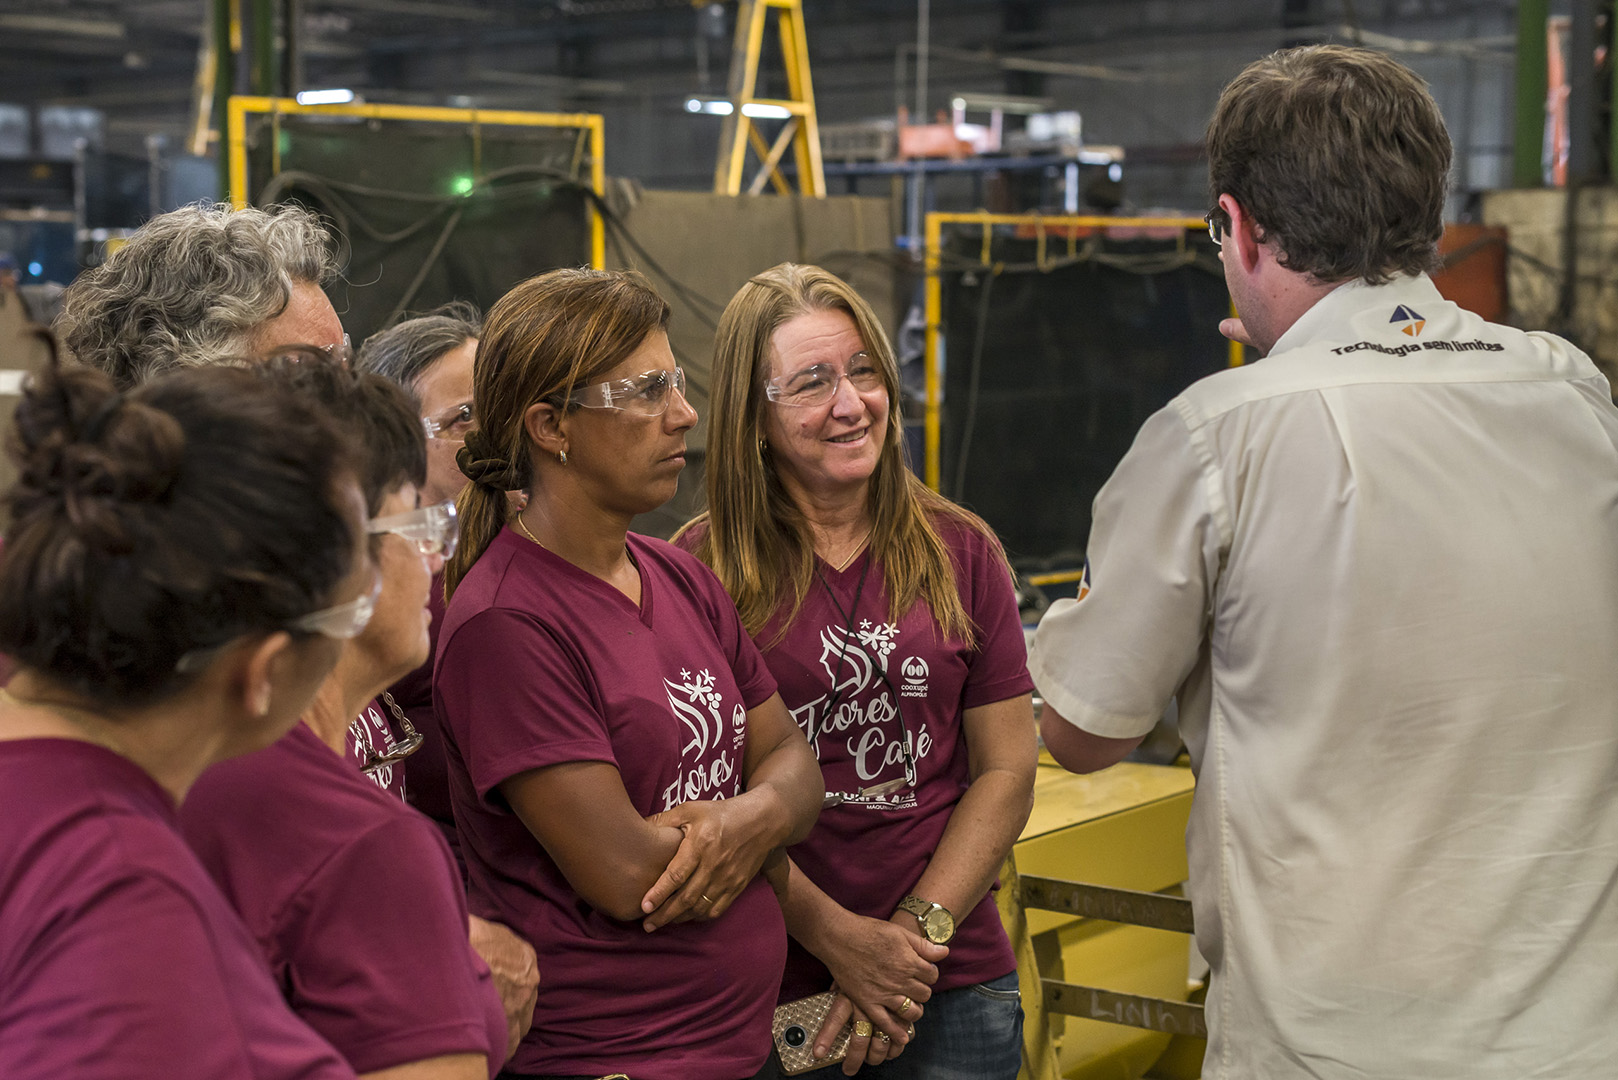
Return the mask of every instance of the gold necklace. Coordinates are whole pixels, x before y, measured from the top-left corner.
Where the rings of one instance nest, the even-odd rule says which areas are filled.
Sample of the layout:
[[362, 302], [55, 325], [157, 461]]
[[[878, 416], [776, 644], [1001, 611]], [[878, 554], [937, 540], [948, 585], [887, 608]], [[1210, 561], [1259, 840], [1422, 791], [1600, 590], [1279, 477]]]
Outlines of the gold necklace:
[[36, 709], [51, 713], [78, 729], [86, 740], [123, 757], [129, 756], [116, 741], [91, 729], [84, 721], [74, 719], [69, 713], [81, 713], [87, 716], [97, 716], [89, 710], [70, 705], [21, 699], [4, 687], [0, 687], [0, 700], [15, 707], [27, 709]]
[[834, 570], [841, 572], [846, 569], [863, 550], [873, 531], [874, 527], [866, 532], [856, 544], [851, 552], [841, 563], [834, 565]]
[[526, 537], [538, 546], [545, 550], [549, 550], [528, 528], [519, 513], [514, 519], [518, 527]]

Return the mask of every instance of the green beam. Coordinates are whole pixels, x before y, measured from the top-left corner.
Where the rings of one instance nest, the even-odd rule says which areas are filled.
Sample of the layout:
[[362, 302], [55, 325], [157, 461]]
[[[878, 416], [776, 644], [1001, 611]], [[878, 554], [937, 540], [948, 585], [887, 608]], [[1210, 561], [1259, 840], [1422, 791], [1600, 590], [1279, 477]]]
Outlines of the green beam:
[[275, 0], [249, 0], [251, 6], [252, 28], [252, 57], [250, 86], [254, 95], [272, 97], [276, 95]]
[[219, 179], [219, 196], [222, 201], [229, 198], [228, 120], [228, 100], [234, 92], [236, 68], [232, 25], [233, 9], [238, 0], [212, 0], [212, 20], [215, 66], [214, 95], [212, 113], [213, 127], [219, 133], [215, 148]]
[[1516, 92], [1512, 183], [1517, 188], [1531, 188], [1544, 186], [1542, 161], [1546, 102], [1548, 89], [1547, 48], [1547, 21], [1550, 0], [1519, 0], [1516, 48]]

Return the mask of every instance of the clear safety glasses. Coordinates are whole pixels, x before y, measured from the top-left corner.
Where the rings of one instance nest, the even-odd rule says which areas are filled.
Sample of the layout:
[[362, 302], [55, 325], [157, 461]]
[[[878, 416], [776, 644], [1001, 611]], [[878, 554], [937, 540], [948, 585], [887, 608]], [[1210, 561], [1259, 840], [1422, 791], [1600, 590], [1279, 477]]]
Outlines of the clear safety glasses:
[[379, 571], [373, 564], [371, 568], [372, 584], [367, 592], [350, 601], [307, 614], [286, 624], [288, 629], [309, 633], [315, 633], [338, 640], [349, 640], [355, 638], [365, 629], [374, 613], [382, 587], [382, 579]]
[[446, 559], [453, 555], [458, 538], [455, 505], [451, 500], [440, 504], [428, 506], [394, 515], [372, 519], [367, 526], [367, 533], [375, 535], [392, 533], [411, 541], [423, 556], [441, 555]]
[[853, 355], [842, 372], [830, 364], [817, 364], [779, 377], [765, 384], [765, 395], [771, 402], [790, 407], [810, 407], [824, 404], [833, 398], [842, 379], [846, 378], [858, 393], [869, 393], [885, 387], [881, 370], [867, 353], [862, 351]]
[[287, 361], [295, 363], [310, 362], [330, 362], [346, 370], [352, 368], [355, 352], [350, 342], [349, 335], [345, 333], [341, 343], [322, 346], [295, 344], [278, 347], [260, 354], [260, 361], [267, 364], [279, 361]]
[[422, 422], [428, 439], [439, 439], [447, 441], [464, 441], [467, 433], [473, 425], [474, 415], [472, 404], [469, 402], [460, 404], [440, 417], [423, 417]]
[[[286, 629], [303, 633], [318, 634], [332, 639], [346, 641], [358, 636], [371, 621], [382, 589], [382, 578], [376, 566], [371, 564], [371, 584], [367, 592], [350, 601], [312, 612], [284, 624]], [[192, 649], [183, 654], [176, 663], [175, 672], [186, 674], [202, 670], [233, 644], [236, 638], [219, 644]]]
[[676, 391], [684, 397], [686, 385], [685, 373], [681, 367], [671, 369], [658, 369], [625, 379], [604, 381], [577, 389], [568, 400], [588, 408], [613, 409], [635, 415], [651, 417], [664, 415]]

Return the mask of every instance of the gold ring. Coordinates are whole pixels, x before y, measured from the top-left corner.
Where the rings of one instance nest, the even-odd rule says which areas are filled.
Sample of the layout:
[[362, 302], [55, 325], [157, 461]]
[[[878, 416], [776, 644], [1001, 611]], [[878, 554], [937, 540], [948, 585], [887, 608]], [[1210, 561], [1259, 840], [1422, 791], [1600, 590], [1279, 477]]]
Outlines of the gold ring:
[[891, 1038], [886, 1031], [878, 1030], [875, 1034], [875, 1038], [886, 1043], [891, 1041]]
[[897, 1011], [897, 1015], [902, 1018], [905, 1018], [914, 1006], [913, 1001], [908, 997], [904, 997], [902, 1002]]
[[701, 899], [705, 902], [711, 907], [714, 903], [711, 899], [704, 894], [699, 894]]
[[853, 1036], [856, 1038], [870, 1038], [873, 1033], [873, 1026], [869, 1020], [856, 1020], [853, 1026]]

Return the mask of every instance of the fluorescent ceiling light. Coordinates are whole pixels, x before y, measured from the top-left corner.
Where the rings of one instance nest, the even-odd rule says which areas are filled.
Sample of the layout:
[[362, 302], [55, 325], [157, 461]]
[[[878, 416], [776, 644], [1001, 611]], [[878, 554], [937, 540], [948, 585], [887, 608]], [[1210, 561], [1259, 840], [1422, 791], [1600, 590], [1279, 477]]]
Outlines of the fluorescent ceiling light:
[[326, 89], [300, 92], [295, 96], [299, 105], [347, 104], [353, 101], [355, 97], [354, 91], [347, 89]]
[[[734, 105], [727, 99], [692, 96], [686, 99], [685, 108], [689, 113], [727, 116], [732, 114]], [[752, 119], [788, 119], [793, 115], [787, 108], [776, 105], [756, 103], [747, 103], [742, 106], [742, 114]]]

